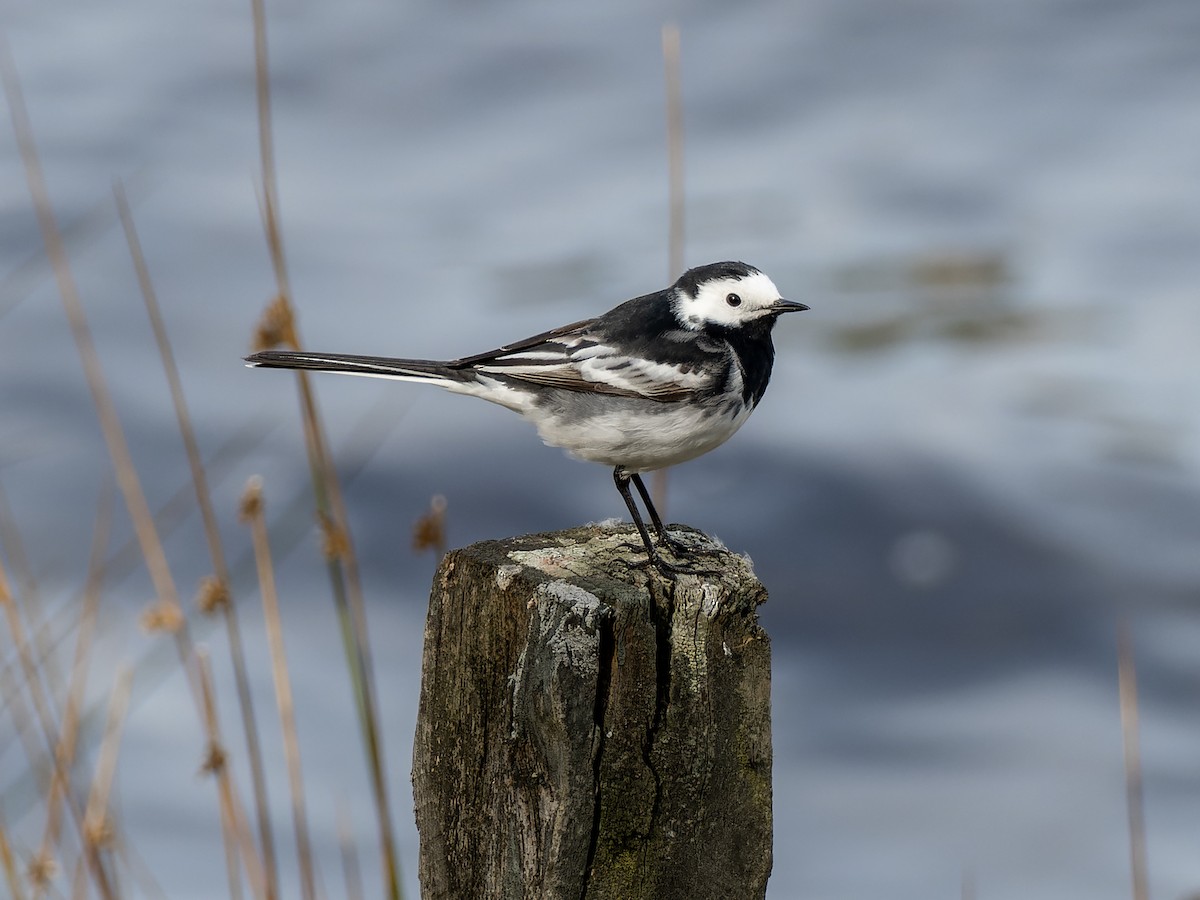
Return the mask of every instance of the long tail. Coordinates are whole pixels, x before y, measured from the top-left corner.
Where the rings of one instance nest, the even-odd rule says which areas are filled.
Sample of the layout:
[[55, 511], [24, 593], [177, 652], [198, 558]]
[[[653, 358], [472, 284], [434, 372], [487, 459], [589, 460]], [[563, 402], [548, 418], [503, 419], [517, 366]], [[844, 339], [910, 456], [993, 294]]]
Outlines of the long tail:
[[435, 361], [297, 351], [267, 350], [244, 358], [249, 367], [300, 369], [411, 381], [440, 383], [447, 387], [466, 384], [474, 379], [470, 370], [452, 368], [443, 362]]

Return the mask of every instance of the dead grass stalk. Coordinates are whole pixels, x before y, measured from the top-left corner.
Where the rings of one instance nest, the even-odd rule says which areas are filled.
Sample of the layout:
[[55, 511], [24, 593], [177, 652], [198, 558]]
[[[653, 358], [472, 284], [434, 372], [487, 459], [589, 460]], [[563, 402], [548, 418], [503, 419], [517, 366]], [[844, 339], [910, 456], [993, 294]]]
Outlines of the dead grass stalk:
[[[344, 504], [308, 375], [302, 371], [295, 373], [318, 519], [324, 532], [326, 563], [342, 635], [347, 665], [353, 687], [377, 815], [385, 891], [390, 899], [397, 900], [401, 897], [399, 863], [388, 797], [384, 758], [361, 582]], [[252, 0], [255, 38], [256, 85], [262, 170], [263, 212], [266, 237], [276, 277], [278, 294], [268, 313], [282, 326], [277, 329], [260, 329], [260, 337], [272, 333], [277, 339], [298, 349], [299, 344], [281, 232], [271, 116], [269, 71], [264, 0]]]
[[204, 464], [189, 412], [173, 350], [141, 246], [124, 186], [119, 181], [114, 184], [114, 197], [163, 367], [188, 461], [197, 505], [200, 511], [216, 582], [201, 593], [202, 611], [219, 611], [225, 623], [250, 771], [268, 900], [278, 897], [276, 859], [263, 761], [246, 664], [244, 647], [235, 604], [230, 594], [230, 576]]
[[1149, 896], [1142, 768], [1140, 756], [1136, 673], [1131, 632], [1127, 623], [1121, 623], [1118, 633], [1118, 683], [1121, 726], [1123, 742], [1127, 807], [1130, 835], [1130, 850], [1133, 900], [1148, 900]]
[[283, 733], [285, 757], [291, 790], [294, 826], [300, 870], [302, 894], [305, 900], [316, 900], [312, 853], [307, 821], [305, 794], [290, 677], [288, 669], [269, 541], [263, 508], [264, 503], [261, 482], [256, 477], [248, 484], [241, 501], [241, 519], [250, 526], [255, 551], [277, 703]]
[[49, 874], [55, 870], [54, 849], [59, 843], [63, 797], [70, 787], [66, 779], [74, 765], [81, 711], [89, 670], [95, 625], [101, 592], [103, 559], [108, 547], [113, 511], [113, 492], [109, 490], [102, 494], [97, 511], [87, 575], [77, 628], [75, 649], [64, 707], [62, 724], [55, 753], [56, 760], [46, 801], [47, 819], [40, 847], [30, 868], [41, 876], [32, 878], [34, 900], [44, 895], [50, 884]]
[[201, 770], [216, 776], [218, 787], [223, 837], [231, 900], [242, 900], [239, 856], [246, 869], [255, 896], [262, 899], [266, 894], [266, 882], [261, 861], [249, 833], [229, 770], [220, 730], [216, 704], [216, 696], [208, 653], [198, 648], [196, 662], [203, 696], [208, 742], [208, 747]]
[[[118, 760], [121, 736], [125, 720], [132, 683], [132, 669], [124, 667], [118, 673], [110, 698], [107, 720], [83, 819], [84, 853], [95, 871], [104, 871], [102, 852], [111, 849], [116, 839], [115, 829], [109, 813], [109, 798]], [[116, 897], [121, 895], [115, 881], [112, 889]]]
[[[680, 32], [677, 24], [667, 23], [662, 28], [662, 42], [666, 103], [668, 174], [668, 280], [672, 282], [682, 274], [684, 266], [685, 208], [683, 115], [682, 98]], [[669, 469], [659, 469], [653, 475], [651, 487], [654, 503], [665, 522], [667, 517]]]
[[7, 46], [0, 47], [0, 70], [16, 138], [44, 245], [52, 266], [72, 335], [75, 341], [113, 466], [114, 472], [157, 595], [159, 620], [177, 625], [173, 630], [182, 664], [198, 711], [201, 705], [195, 677], [187, 663], [190, 658], [190, 639], [180, 607], [174, 581], [148, 505], [135, 469], [127, 442], [106, 383], [61, 234], [56, 223], [15, 67]]
[[[23, 672], [26, 687], [52, 763], [57, 766], [55, 727], [51, 704], [42, 683], [28, 639], [9, 585], [7, 575], [2, 563], [0, 563], [0, 606], [3, 610]], [[113, 897], [107, 874], [97, 858], [88, 857], [92, 865], [90, 871], [102, 896], [107, 899]], [[80, 834], [82, 843], [86, 846], [86, 835], [84, 815], [67, 792], [68, 803]], [[58, 771], [56, 775], [64, 784], [68, 783], [67, 773]], [[37, 765], [37, 757], [31, 757], [31, 763]]]

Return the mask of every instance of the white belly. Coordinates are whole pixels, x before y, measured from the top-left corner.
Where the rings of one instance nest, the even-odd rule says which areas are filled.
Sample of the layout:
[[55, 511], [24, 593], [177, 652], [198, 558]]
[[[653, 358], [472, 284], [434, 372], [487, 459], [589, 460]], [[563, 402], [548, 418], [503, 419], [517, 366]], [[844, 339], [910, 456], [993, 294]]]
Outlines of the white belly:
[[748, 418], [751, 410], [739, 403], [728, 403], [718, 410], [708, 410], [680, 403], [661, 403], [607, 399], [584, 414], [578, 410], [559, 412], [548, 410], [527, 411], [525, 415], [537, 425], [540, 436], [546, 444], [563, 448], [573, 457], [614, 467], [621, 466], [631, 472], [652, 471], [692, 459], [712, 450], [730, 438]]

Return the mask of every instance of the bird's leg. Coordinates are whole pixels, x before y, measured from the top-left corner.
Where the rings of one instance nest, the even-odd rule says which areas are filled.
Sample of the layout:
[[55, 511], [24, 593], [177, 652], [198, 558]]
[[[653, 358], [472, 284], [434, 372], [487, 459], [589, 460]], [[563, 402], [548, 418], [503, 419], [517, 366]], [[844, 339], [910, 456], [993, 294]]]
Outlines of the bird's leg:
[[715, 549], [711, 549], [692, 547], [670, 536], [653, 503], [649, 492], [639, 474], [634, 474], [629, 476], [636, 487], [642, 499], [651, 518], [652, 523], [660, 542], [672, 551], [677, 556], [685, 556], [697, 554], [704, 555], [719, 555], [722, 551]]
[[[646, 550], [649, 562], [665, 575], [671, 576], [679, 570], [662, 559], [652, 541], [630, 492], [629, 483], [632, 478], [645, 500], [646, 495], [644, 486], [637, 474], [631, 475], [618, 466], [614, 468], [613, 477], [617, 488], [626, 504]], [[648, 508], [651, 512], [653, 522], [660, 535], [663, 533], [661, 522], [653, 506], [647, 503]]]
[[689, 552], [687, 546], [670, 536], [657, 510], [654, 505], [650, 494], [639, 474], [635, 473], [627, 476], [633, 483], [642, 499], [660, 543], [664, 545], [677, 555], [685, 555]]

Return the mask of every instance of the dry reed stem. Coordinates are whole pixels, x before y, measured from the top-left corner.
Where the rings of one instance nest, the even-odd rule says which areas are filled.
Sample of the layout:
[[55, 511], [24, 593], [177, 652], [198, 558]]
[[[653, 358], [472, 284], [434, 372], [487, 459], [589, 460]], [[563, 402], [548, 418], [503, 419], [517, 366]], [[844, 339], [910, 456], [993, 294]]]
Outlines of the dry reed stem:
[[29, 773], [36, 782], [39, 791], [48, 790], [49, 784], [46, 773], [46, 766], [42, 763], [46, 755], [44, 748], [38, 744], [38, 726], [34, 719], [34, 715], [28, 706], [26, 695], [21, 689], [19, 678], [20, 659], [14, 659], [13, 664], [0, 669], [0, 694], [4, 699], [4, 709], [12, 721], [12, 731], [22, 743], [30, 763]]
[[216, 514], [210, 499], [206, 474], [187, 406], [178, 368], [162, 314], [144, 256], [123, 185], [118, 180], [114, 185], [114, 197], [148, 316], [163, 366], [189, 465], [206, 538], [218, 579], [227, 583], [228, 577]]
[[[0, 43], [0, 75], [9, 104], [10, 113], [30, 192], [47, 254], [52, 266], [72, 335], [75, 341], [119, 486], [158, 598], [155, 616], [168, 621], [180, 608], [177, 593], [164, 550], [134, 467], [131, 455], [103, 374], [62, 237], [55, 220], [14, 63], [6, 45]], [[186, 620], [181, 614], [174, 634], [176, 651], [198, 714], [203, 719], [196, 675], [190, 666], [191, 642]], [[93, 876], [105, 897], [112, 895], [103, 866], [93, 864]]]
[[205, 594], [209, 598], [222, 597], [225, 602], [208, 604], [221, 610], [225, 623], [251, 774], [263, 868], [266, 878], [266, 898], [272, 900], [278, 896], [276, 859], [262, 755], [246, 666], [244, 648], [235, 606], [229, 599], [230, 576], [206, 473], [188, 408], [173, 350], [142, 249], [124, 187], [118, 180], [114, 185], [114, 197], [167, 381], [190, 468], [193, 485], [215, 574], [216, 585]]
[[[223, 443], [209, 459], [207, 469], [210, 474], [217, 473], [222, 479], [255, 448], [269, 432], [271, 427], [263, 427], [263, 417], [255, 417], [246, 422], [233, 437]], [[181, 523], [194, 504], [194, 488], [189, 478], [155, 513], [155, 523], [161, 536], [169, 536]], [[141, 559], [137, 541], [135, 536], [110, 554], [104, 562], [101, 577], [114, 580], [129, 574]], [[78, 608], [83, 599], [81, 595], [68, 599], [53, 615], [53, 621], [44, 622], [44, 628], [55, 633], [50, 642], [54, 650], [74, 626]], [[0, 670], [0, 681], [7, 676], [7, 667], [17, 667], [18, 661], [14, 658], [5, 663], [5, 668]], [[0, 709], [7, 705], [10, 694], [1, 691], [3, 699], [0, 703]], [[140, 674], [145, 659], [136, 662], [135, 670]], [[247, 568], [240, 564], [253, 558], [248, 555], [239, 561], [238, 569]]]
[[977, 895], [976, 886], [976, 879], [973, 871], [969, 869], [964, 871], [962, 878], [961, 891], [961, 896], [962, 900], [975, 900]]
[[[182, 521], [182, 508], [191, 504], [193, 499], [190, 481], [178, 489], [155, 513], [155, 522], [164, 536], [169, 535]], [[58, 645], [74, 627], [79, 603], [83, 602], [81, 593], [62, 604], [52, 615], [54, 619], [43, 622], [43, 630], [54, 633], [48, 645], [52, 651], [57, 649]], [[136, 537], [129, 540], [105, 559], [100, 575], [105, 579], [114, 580], [128, 575], [140, 557]], [[227, 474], [233, 463], [241, 461], [250, 449], [240, 446], [240, 439], [236, 438], [221, 446], [210, 461], [209, 470], [213, 470], [213, 461], [221, 461], [222, 475]], [[4, 662], [4, 666], [0, 671], [0, 677], [4, 677], [4, 671], [19, 666], [15, 655]], [[8, 697], [6, 693], [0, 701], [0, 711], [8, 703]], [[260, 436], [256, 436], [251, 447], [257, 445]], [[298, 497], [296, 507], [300, 505]]]
[[[22, 260], [0, 277], [0, 320], [43, 286], [47, 276], [53, 274], [43, 246], [32, 251]], [[84, 212], [62, 226], [61, 230], [64, 238], [73, 251], [79, 252], [106, 232], [113, 225], [109, 203], [105, 200], [93, 204]], [[147, 180], [142, 173], [135, 173], [131, 181], [135, 196], [146, 192]]]
[[278, 197], [272, 124], [265, 8], [263, 0], [251, 0], [252, 9], [256, 74], [255, 82], [261, 164], [262, 168], [267, 240], [280, 296], [289, 304], [291, 295], [280, 228], [278, 222]]
[[[0, 562], [0, 605], [3, 609], [25, 679], [27, 689], [46, 747], [47, 754], [56, 769], [59, 761], [55, 750], [58, 744], [55, 734], [54, 720], [29, 643], [12, 595], [4, 566]], [[113, 894], [105, 871], [97, 859], [92, 861], [91, 873], [103, 897], [112, 898]], [[81, 837], [81, 842], [86, 844], [84, 817], [71, 795], [66, 793], [68, 804]], [[58, 772], [57, 776], [64, 784], [68, 782], [67, 772]], [[36, 757], [31, 757], [31, 763], [37, 765]]]
[[85, 863], [85, 857], [81, 856], [75, 868], [72, 883], [72, 900], [86, 900], [87, 888], [87, 867]]
[[346, 900], [363, 900], [363, 888], [356, 841], [348, 809], [343, 797], [338, 806], [338, 831], [345, 887]]
[[[211, 478], [216, 472], [222, 480], [258, 446], [271, 429], [263, 427], [262, 416], [254, 416], [231, 438], [219, 447], [209, 459], [206, 468]], [[186, 518], [194, 507], [194, 486], [189, 477], [155, 512], [155, 525], [164, 537], [170, 536]], [[104, 572], [106, 578], [116, 579], [125, 576], [134, 569], [141, 557], [135, 537], [115, 550], [106, 561]]]
[[[394, 416], [383, 417], [379, 415], [382, 400], [364, 411], [345, 442], [363, 451], [346, 480], [352, 481], [395, 428], [398, 422]], [[262, 427], [264, 417], [256, 416], [241, 427], [236, 435], [225, 442], [209, 458], [206, 466], [211, 477], [224, 478], [270, 431]], [[298, 492], [284, 507], [271, 531], [276, 559], [291, 553], [309, 533], [309, 526], [301, 522], [307, 502], [307, 493]], [[194, 507], [194, 489], [189, 478], [155, 511], [155, 521], [161, 535], [168, 536], [183, 521], [186, 511]], [[107, 557], [102, 574], [106, 580], [118, 579], [128, 574], [140, 558], [136, 538], [132, 539]], [[72, 627], [81, 598], [75, 596], [56, 610], [46, 627], [56, 632], [52, 642], [57, 645]], [[231, 568], [231, 581], [240, 581], [254, 566], [252, 549], [236, 558]], [[135, 672], [140, 681], [155, 675], [142, 672], [148, 660], [144, 657], [135, 663]], [[19, 662], [13, 657], [0, 672], [0, 688], [8, 675], [7, 667], [16, 668]], [[7, 705], [11, 692], [0, 690], [0, 711]]]
[[[683, 118], [680, 61], [680, 31], [675, 23], [667, 23], [662, 28], [662, 44], [664, 64], [668, 163], [668, 279], [671, 283], [683, 273], [684, 261], [685, 210]], [[667, 513], [669, 470], [665, 468], [653, 472], [651, 490], [655, 505], [665, 522]]]
[[277, 703], [283, 735], [285, 755], [291, 791], [294, 825], [301, 879], [302, 894], [305, 900], [315, 900], [316, 895], [312, 853], [307, 822], [304, 786], [295, 720], [294, 703], [288, 670], [269, 542], [264, 513], [261, 480], [254, 478], [248, 484], [242, 499], [241, 518], [250, 525], [257, 564]]
[[132, 877], [137, 883], [137, 896], [146, 898], [146, 900], [168, 900], [166, 893], [157, 881], [145, 861], [137, 851], [136, 847], [124, 839], [119, 846], [121, 858]]
[[[102, 581], [101, 573], [103, 557], [107, 549], [112, 521], [113, 505], [112, 490], [103, 492], [98, 506], [83, 598], [77, 629], [76, 644], [64, 707], [63, 718], [56, 754], [56, 762], [46, 803], [47, 818], [42, 841], [35, 859], [41, 873], [52, 871], [54, 848], [59, 842], [61, 818], [61, 797], [70, 787], [65, 778], [72, 770], [77, 745], [80, 716], [86, 685]], [[43, 895], [49, 886], [49, 878], [33, 879], [35, 900]]]
[[10, 897], [14, 900], [24, 900], [25, 895], [21, 879], [17, 869], [16, 864], [4, 822], [0, 818], [0, 862], [5, 874], [5, 879], [8, 885]]
[[666, 96], [669, 202], [669, 280], [673, 281], [681, 276], [684, 266], [685, 207], [684, 160], [684, 128], [682, 96], [680, 30], [676, 24], [670, 22], [662, 28], [662, 39]]
[[112, 845], [115, 840], [115, 830], [108, 812], [108, 802], [119, 754], [120, 742], [132, 684], [132, 669], [123, 666], [118, 672], [110, 698], [107, 719], [93, 778], [83, 818], [84, 855], [92, 859], [92, 868], [103, 871], [101, 850]]
[[257, 856], [253, 842], [238, 813], [239, 807], [223, 748], [209, 658], [206, 652], [198, 648], [196, 659], [203, 697], [208, 739], [208, 745], [202, 770], [216, 775], [219, 795], [223, 839], [229, 883], [230, 900], [242, 900], [242, 885], [239, 864], [239, 852], [244, 861], [255, 897], [265, 897], [266, 885], [261, 862]]
[[[177, 593], [167, 560], [132, 460], [127, 442], [106, 383], [61, 234], [57, 226], [20, 87], [18, 76], [7, 45], [0, 45], [0, 70], [28, 186], [46, 250], [55, 274], [60, 296], [81, 361], [120, 489], [160, 604], [167, 609], [178, 606]], [[184, 621], [175, 633], [177, 648], [198, 711], [200, 707], [199, 693], [194, 674], [188, 666], [190, 638]]]
[[341, 554], [328, 560], [335, 600], [342, 625], [347, 664], [356, 696], [380, 834], [380, 842], [384, 882], [388, 900], [402, 900], [401, 880], [394, 829], [389, 803], [384, 756], [364, 600], [357, 559], [348, 525], [348, 515], [319, 420], [311, 390], [306, 377], [300, 383], [306, 420], [312, 422], [309, 431], [315, 458], [313, 470], [322, 474], [315, 479], [324, 484]]
[[[28, 708], [25, 694], [21, 689], [16, 671], [17, 661], [12, 666], [0, 670], [0, 696], [4, 696], [4, 706], [12, 720], [13, 730], [23, 745], [29, 764], [27, 776], [33, 783], [33, 790], [40, 795], [49, 792], [48, 778], [53, 779], [55, 773], [43, 763], [48, 754], [38, 743], [36, 734], [38, 730], [32, 711]], [[54, 869], [52, 862], [44, 865], [42, 860], [36, 856], [25, 863], [25, 875], [35, 886], [40, 878], [52, 877]]]
[[4, 489], [0, 483], [0, 544], [3, 548], [16, 581], [20, 586], [18, 596], [23, 606], [23, 614], [27, 622], [32, 643], [35, 648], [37, 662], [53, 696], [61, 695], [62, 677], [56, 665], [56, 658], [53, 653], [46, 622], [45, 607], [23, 540]]
[[[311, 473], [318, 514], [327, 518], [332, 526], [330, 530], [345, 547], [343, 555], [326, 558], [349, 671], [356, 698], [378, 820], [384, 881], [388, 898], [398, 900], [402, 895], [394, 829], [389, 804], [382, 745], [361, 582], [349, 530], [346, 512], [307, 372], [296, 372]], [[255, 43], [256, 87], [263, 189], [263, 209], [266, 234], [277, 282], [278, 302], [287, 314], [292, 342], [299, 347], [291, 306], [291, 295], [279, 219], [278, 195], [270, 105], [270, 88], [264, 0], [252, 0]]]
[[1117, 646], [1119, 702], [1123, 743], [1127, 809], [1130, 834], [1130, 851], [1133, 900], [1148, 900], [1149, 894], [1142, 769], [1140, 760], [1137, 689], [1134, 657], [1131, 634], [1127, 622], [1119, 625]]

